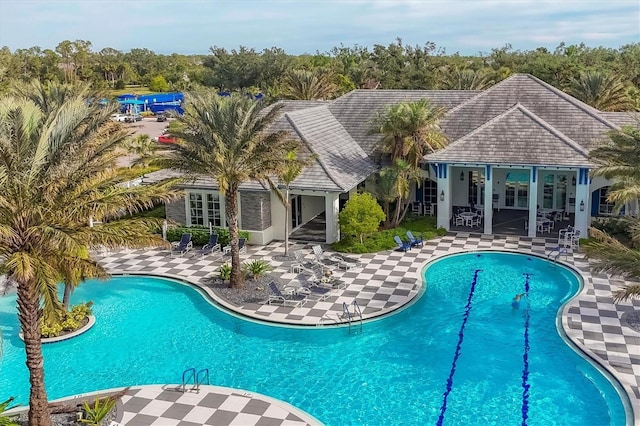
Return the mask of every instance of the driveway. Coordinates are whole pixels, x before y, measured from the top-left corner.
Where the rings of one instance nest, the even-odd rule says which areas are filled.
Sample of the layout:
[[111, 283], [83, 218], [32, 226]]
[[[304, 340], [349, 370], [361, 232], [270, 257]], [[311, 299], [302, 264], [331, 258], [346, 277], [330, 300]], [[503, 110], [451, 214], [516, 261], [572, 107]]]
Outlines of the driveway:
[[[128, 130], [133, 132], [133, 136], [143, 135], [147, 135], [152, 139], [157, 137], [169, 126], [169, 121], [162, 122], [158, 122], [155, 117], [148, 117], [150, 118], [145, 118], [141, 121], [133, 123], [123, 123], [123, 126]], [[129, 167], [135, 158], [135, 155], [124, 155], [118, 159], [118, 167]]]

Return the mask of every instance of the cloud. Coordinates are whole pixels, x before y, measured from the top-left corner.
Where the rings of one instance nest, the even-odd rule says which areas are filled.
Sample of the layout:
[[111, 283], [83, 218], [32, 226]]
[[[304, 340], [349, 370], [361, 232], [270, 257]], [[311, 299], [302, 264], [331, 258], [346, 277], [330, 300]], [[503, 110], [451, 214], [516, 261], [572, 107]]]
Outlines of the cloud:
[[277, 0], [195, 1], [191, 0], [137, 1], [86, 1], [0, 0], [0, 45], [7, 45], [12, 49], [29, 47], [35, 45], [51, 48], [64, 39], [89, 39], [96, 50], [106, 47], [128, 50], [134, 47], [147, 47], [160, 53], [207, 53], [208, 46], [217, 45], [231, 49], [242, 45], [260, 50], [267, 47], [278, 46], [293, 54], [328, 50], [339, 44], [369, 46], [392, 43], [399, 36], [407, 44], [423, 45], [430, 40], [450, 52], [475, 53], [479, 50], [488, 51], [510, 42], [515, 49], [525, 50], [560, 42], [593, 44], [606, 43], [610, 48], [639, 41], [640, 2], [621, 0], [600, 1], [498, 0], [316, 0], [293, 1]]

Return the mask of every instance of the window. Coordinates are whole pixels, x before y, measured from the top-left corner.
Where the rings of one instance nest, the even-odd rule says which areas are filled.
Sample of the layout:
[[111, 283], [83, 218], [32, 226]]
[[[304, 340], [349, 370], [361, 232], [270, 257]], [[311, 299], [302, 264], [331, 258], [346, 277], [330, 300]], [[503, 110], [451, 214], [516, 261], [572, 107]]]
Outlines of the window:
[[613, 212], [614, 208], [614, 204], [607, 201], [609, 187], [604, 187], [599, 190], [599, 207], [598, 214], [604, 216], [610, 216]]
[[525, 172], [508, 172], [505, 181], [505, 207], [526, 208], [528, 207], [529, 173]]
[[485, 178], [483, 174], [476, 170], [468, 171], [468, 199], [467, 201], [469, 206], [473, 206], [484, 205], [484, 186]]
[[189, 208], [190, 218], [189, 225], [204, 225], [203, 203], [202, 198], [202, 194], [198, 193], [189, 193]]
[[216, 227], [223, 227], [223, 216], [224, 212], [222, 208], [221, 197], [219, 193], [209, 192], [190, 192], [188, 198], [188, 210], [187, 224], [193, 226], [207, 226], [210, 224]]
[[425, 179], [423, 183], [423, 201], [425, 205], [437, 204], [438, 200], [437, 186], [437, 182], [430, 179]]
[[211, 224], [216, 227], [220, 227], [222, 225], [221, 214], [220, 202], [220, 198], [219, 194], [207, 194], [207, 211], [208, 223], [212, 223]]

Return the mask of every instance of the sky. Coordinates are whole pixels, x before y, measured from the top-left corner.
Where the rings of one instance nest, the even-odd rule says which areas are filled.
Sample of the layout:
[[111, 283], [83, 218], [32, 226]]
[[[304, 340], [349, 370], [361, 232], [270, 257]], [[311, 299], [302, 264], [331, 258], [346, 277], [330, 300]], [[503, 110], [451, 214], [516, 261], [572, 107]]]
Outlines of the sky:
[[588, 46], [618, 48], [626, 44], [640, 42], [640, 0], [634, 0], [286, 0], [0, 0], [0, 46], [7, 46], [13, 51], [34, 46], [53, 49], [62, 40], [89, 40], [94, 52], [109, 47], [125, 52], [133, 48], [147, 48], [159, 54], [208, 54], [211, 46], [235, 49], [243, 46], [260, 50], [277, 46], [294, 55], [319, 52], [324, 53], [337, 46], [352, 47], [356, 45], [370, 48], [376, 44], [387, 46], [400, 37], [405, 45], [423, 46], [430, 41], [448, 54], [478, 55], [510, 44], [514, 50], [524, 51], [544, 47], [552, 51], [563, 41], [566, 45], [583, 43]]

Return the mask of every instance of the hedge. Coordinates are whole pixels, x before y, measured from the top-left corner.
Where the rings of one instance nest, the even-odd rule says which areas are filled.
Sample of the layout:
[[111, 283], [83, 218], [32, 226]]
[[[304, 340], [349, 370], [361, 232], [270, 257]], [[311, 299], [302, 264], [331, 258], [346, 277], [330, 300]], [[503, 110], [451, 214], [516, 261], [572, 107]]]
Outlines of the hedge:
[[[189, 233], [192, 235], [192, 240], [193, 244], [202, 246], [208, 243], [209, 239], [209, 227], [199, 227], [195, 226], [193, 227], [175, 227], [167, 229], [167, 240], [171, 242], [178, 241], [181, 239], [182, 234]], [[222, 246], [228, 245], [230, 240], [228, 228], [213, 228], [213, 233], [218, 233], [218, 243]], [[249, 239], [250, 232], [241, 230], [239, 232], [239, 237]]]

